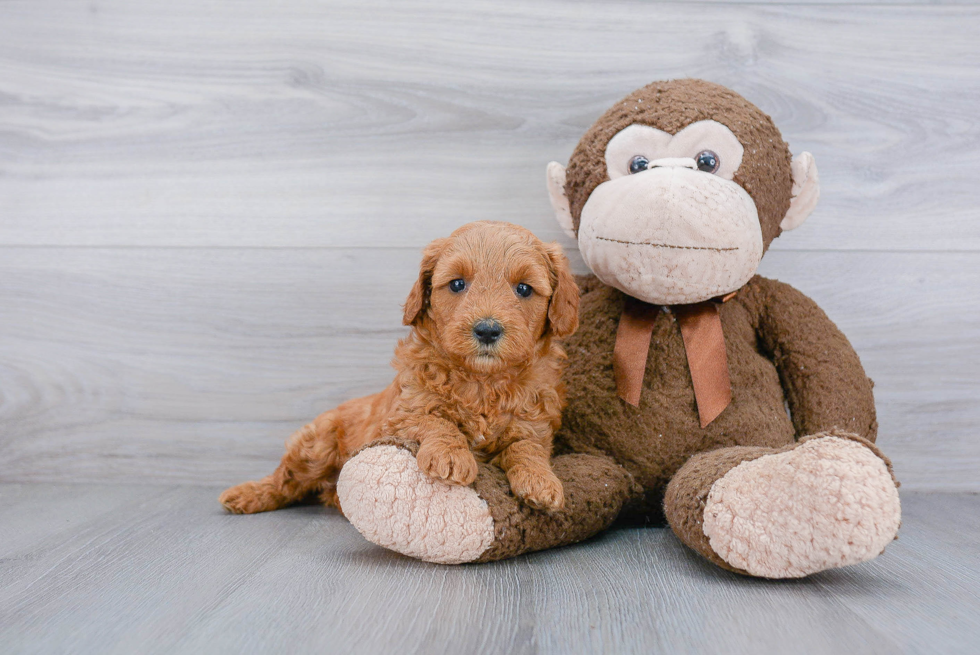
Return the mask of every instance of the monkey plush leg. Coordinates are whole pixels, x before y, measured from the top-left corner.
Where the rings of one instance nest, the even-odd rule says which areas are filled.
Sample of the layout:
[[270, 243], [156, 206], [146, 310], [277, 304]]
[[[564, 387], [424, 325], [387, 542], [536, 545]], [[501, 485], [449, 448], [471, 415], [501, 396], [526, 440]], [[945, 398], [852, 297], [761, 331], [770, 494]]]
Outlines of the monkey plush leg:
[[412, 557], [436, 563], [451, 564], [500, 560], [524, 553], [581, 541], [605, 529], [614, 521], [623, 505], [638, 489], [628, 473], [609, 459], [590, 455], [566, 455], [552, 459], [553, 470], [564, 486], [565, 507], [554, 513], [529, 508], [512, 494], [505, 473], [495, 466], [480, 463], [477, 479], [472, 486], [449, 485], [423, 474], [416, 462], [417, 443], [394, 438], [385, 438], [360, 451], [344, 465], [336, 488], [345, 515], [369, 541]]
[[895, 538], [900, 522], [900, 502], [890, 463], [872, 443], [854, 435], [834, 431], [806, 437], [785, 448], [741, 447], [724, 448], [695, 455], [677, 473], [668, 486], [665, 497], [665, 514], [673, 530], [684, 543], [721, 567], [734, 571], [767, 578], [794, 578], [875, 558]]

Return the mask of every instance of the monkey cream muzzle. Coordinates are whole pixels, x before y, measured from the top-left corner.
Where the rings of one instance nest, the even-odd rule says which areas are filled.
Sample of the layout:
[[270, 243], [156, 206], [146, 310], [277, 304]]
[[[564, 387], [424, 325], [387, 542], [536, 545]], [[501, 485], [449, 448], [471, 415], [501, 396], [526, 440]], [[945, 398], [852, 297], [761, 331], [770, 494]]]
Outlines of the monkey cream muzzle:
[[691, 159], [655, 160], [648, 170], [605, 182], [594, 190], [582, 211], [578, 235], [581, 252], [587, 264], [602, 281], [644, 301], [656, 304], [689, 304], [737, 290], [755, 274], [763, 253], [763, 240], [755, 203], [737, 183], [682, 165]]

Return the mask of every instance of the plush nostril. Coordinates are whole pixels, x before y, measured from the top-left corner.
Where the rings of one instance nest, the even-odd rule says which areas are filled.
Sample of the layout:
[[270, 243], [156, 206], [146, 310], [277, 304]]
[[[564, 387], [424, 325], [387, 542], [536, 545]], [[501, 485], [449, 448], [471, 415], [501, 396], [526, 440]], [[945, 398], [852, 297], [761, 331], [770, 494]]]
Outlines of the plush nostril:
[[492, 344], [498, 340], [503, 333], [503, 326], [495, 320], [489, 319], [485, 319], [476, 323], [473, 328], [473, 332], [478, 341], [486, 345]]

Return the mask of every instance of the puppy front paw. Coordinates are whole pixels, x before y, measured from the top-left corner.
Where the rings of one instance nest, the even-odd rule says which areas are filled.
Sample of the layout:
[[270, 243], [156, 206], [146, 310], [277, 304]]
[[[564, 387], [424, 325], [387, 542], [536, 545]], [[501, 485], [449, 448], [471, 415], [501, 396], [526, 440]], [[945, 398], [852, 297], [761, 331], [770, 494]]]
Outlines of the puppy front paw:
[[549, 468], [518, 465], [507, 470], [507, 476], [512, 492], [526, 504], [535, 509], [550, 511], [556, 511], [564, 508], [564, 497], [562, 483]]
[[478, 471], [478, 465], [472, 453], [464, 446], [447, 445], [432, 441], [425, 441], [419, 448], [416, 458], [419, 468], [430, 477], [448, 482], [452, 484], [469, 485], [475, 481]]
[[226, 509], [236, 514], [249, 514], [274, 510], [283, 506], [281, 495], [276, 493], [263, 483], [254, 481], [240, 484], [225, 490], [219, 497], [219, 501]]

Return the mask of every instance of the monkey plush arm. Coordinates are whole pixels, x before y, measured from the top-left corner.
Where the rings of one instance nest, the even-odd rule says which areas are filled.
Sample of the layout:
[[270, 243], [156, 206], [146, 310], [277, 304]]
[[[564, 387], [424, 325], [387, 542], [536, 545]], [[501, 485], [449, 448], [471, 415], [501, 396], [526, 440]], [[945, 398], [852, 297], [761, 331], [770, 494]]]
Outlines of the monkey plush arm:
[[787, 284], [757, 276], [739, 294], [755, 313], [760, 347], [776, 366], [798, 438], [835, 428], [857, 434], [874, 442], [877, 432], [877, 423], [871, 381], [867, 376], [854, 349], [842, 333], [813, 300]]

